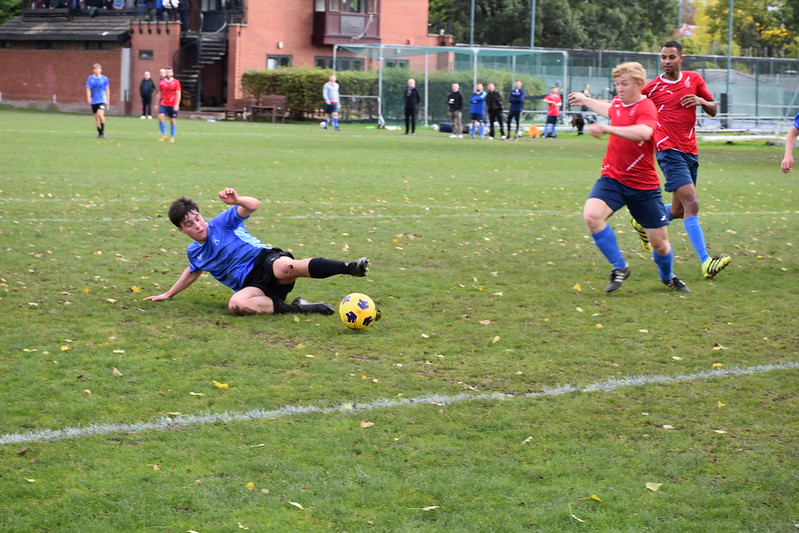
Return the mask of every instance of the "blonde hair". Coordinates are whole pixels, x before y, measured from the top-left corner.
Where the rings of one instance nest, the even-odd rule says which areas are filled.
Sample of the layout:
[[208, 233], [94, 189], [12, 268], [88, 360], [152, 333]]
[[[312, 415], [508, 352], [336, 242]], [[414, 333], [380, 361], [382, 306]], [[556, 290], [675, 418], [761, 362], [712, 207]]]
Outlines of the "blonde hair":
[[614, 80], [627, 73], [634, 81], [641, 83], [646, 83], [646, 72], [644, 67], [639, 62], [626, 62], [615, 67], [612, 71], [612, 79]]

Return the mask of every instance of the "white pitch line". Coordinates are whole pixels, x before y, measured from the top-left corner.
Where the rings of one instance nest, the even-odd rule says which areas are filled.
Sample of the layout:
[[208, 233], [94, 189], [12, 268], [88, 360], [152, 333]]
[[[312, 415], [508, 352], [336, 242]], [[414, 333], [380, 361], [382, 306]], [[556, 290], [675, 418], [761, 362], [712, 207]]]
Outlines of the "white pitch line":
[[528, 399], [559, 396], [579, 392], [610, 392], [626, 387], [639, 387], [652, 384], [682, 383], [714, 378], [725, 378], [783, 370], [799, 370], [799, 362], [786, 362], [741, 368], [734, 367], [673, 376], [637, 376], [606, 380], [580, 388], [568, 384], [521, 395], [494, 393], [446, 395], [435, 394], [421, 397], [398, 399], [380, 399], [361, 404], [347, 403], [329, 407], [290, 405], [275, 410], [253, 409], [241, 412], [228, 412], [164, 417], [148, 422], [101, 424], [68, 427], [61, 429], [45, 429], [20, 433], [11, 433], [0, 436], [0, 445], [64, 440], [121, 433], [137, 433], [154, 430], [165, 430], [189, 426], [257, 420], [272, 420], [307, 414], [352, 413], [423, 404], [448, 405], [470, 401]]

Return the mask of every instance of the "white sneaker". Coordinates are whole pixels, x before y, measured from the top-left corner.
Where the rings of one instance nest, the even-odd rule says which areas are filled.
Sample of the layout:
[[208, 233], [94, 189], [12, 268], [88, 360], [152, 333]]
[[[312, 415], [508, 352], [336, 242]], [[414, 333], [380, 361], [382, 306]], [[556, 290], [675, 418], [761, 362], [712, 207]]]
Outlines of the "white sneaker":
[[457, 138], [457, 135], [453, 134], [448, 137], [450, 138]]
[[461, 134], [457, 135], [457, 138], [463, 138], [463, 136], [464, 135]]
[[153, 119], [152, 115], [148, 115], [147, 118], [148, 119], [152, 120]]
[[505, 134], [504, 136], [503, 134], [501, 137], [502, 140], [505, 140], [506, 138]]
[[144, 119], [146, 118], [145, 115], [141, 115], [140, 118], [140, 119]]

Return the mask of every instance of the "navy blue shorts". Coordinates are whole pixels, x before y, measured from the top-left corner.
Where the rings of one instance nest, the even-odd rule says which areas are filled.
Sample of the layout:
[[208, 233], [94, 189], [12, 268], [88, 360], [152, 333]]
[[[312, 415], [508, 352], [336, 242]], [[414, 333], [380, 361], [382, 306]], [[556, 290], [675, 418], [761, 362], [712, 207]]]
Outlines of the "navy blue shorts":
[[698, 170], [698, 156], [680, 151], [675, 149], [671, 149], [660, 152], [657, 152], [656, 156], [660, 167], [665, 177], [665, 190], [670, 193], [685, 185], [694, 184], [696, 186]]
[[611, 208], [614, 213], [626, 205], [633, 217], [645, 228], [657, 228], [669, 225], [661, 195], [661, 189], [641, 190], [631, 188], [612, 178], [604, 176], [598, 179], [591, 191], [588, 198], [596, 198], [602, 200]]
[[173, 107], [166, 106], [160, 105], [159, 108], [159, 114], [163, 114], [171, 118], [177, 118], [178, 114], [178, 111]]
[[472, 121], [476, 121], [483, 122], [484, 120], [484, 115], [482, 114], [474, 113], [470, 113], [470, 120]]
[[325, 104], [325, 113], [328, 114], [337, 113], [339, 109], [339, 104], [333, 103], [329, 104]]
[[263, 291], [265, 295], [273, 299], [278, 299], [283, 302], [294, 287], [295, 283], [285, 284], [280, 284], [274, 275], [273, 264], [279, 257], [287, 257], [294, 258], [292, 254], [279, 248], [262, 249], [257, 257], [250, 272], [246, 277], [241, 288], [250, 287], [255, 287]]

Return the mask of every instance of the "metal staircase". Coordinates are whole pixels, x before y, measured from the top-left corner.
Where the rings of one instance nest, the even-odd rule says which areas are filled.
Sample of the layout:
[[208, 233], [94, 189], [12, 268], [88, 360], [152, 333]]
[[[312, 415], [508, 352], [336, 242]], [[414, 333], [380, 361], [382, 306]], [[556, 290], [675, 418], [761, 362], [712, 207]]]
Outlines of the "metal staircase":
[[190, 106], [196, 110], [200, 110], [202, 98], [201, 90], [202, 74], [204, 68], [223, 59], [227, 53], [227, 34], [223, 31], [211, 32], [187, 33], [184, 38], [187, 42], [176, 54], [178, 60], [174, 62], [182, 67], [175, 74], [180, 81], [182, 89], [184, 102], [190, 102]]

